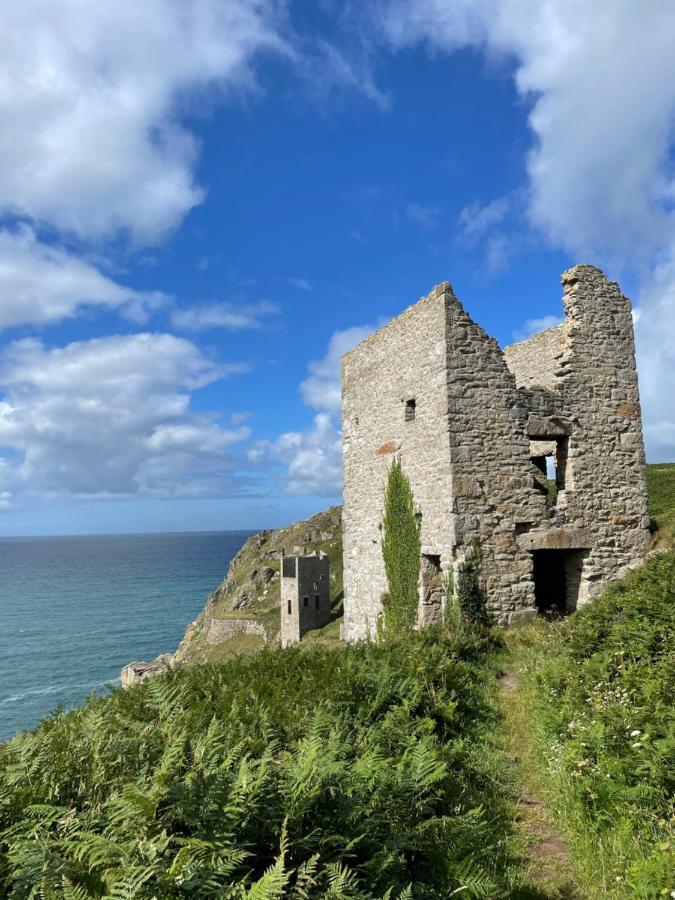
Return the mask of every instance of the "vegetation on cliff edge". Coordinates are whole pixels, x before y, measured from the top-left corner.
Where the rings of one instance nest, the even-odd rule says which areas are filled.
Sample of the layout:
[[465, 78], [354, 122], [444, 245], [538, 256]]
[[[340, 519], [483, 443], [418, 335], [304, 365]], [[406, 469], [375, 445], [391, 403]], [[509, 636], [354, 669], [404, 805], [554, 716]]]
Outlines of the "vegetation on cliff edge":
[[538, 751], [544, 789], [578, 861], [589, 897], [658, 897], [675, 889], [675, 551], [654, 556], [641, 568], [563, 622], [510, 632], [506, 637], [521, 665], [520, 679], [528, 712], [524, 722]]
[[166, 897], [427, 898], [446, 897], [462, 887], [463, 896], [509, 897], [515, 870], [509, 852], [510, 814], [506, 779], [491, 744], [496, 722], [494, 674], [487, 661], [492, 639], [465, 629], [452, 638], [435, 630], [399, 641], [350, 647], [263, 651], [225, 663], [180, 669], [105, 698], [91, 697], [81, 709], [57, 714], [0, 748], [0, 883], [7, 897]]

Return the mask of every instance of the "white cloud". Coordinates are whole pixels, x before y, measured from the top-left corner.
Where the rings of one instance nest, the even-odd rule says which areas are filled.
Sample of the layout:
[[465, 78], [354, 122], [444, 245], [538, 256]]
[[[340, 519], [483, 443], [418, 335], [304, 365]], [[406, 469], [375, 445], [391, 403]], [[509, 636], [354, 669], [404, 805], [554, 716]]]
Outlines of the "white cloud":
[[300, 277], [294, 277], [289, 279], [289, 283], [294, 287], [300, 290], [311, 292], [314, 289], [311, 283], [308, 279]]
[[2, 488], [17, 494], [24, 492], [97, 496], [128, 494], [173, 495], [224, 492], [232, 489], [230, 446], [249, 437], [249, 429], [243, 425], [224, 427], [213, 417], [191, 409], [191, 392], [244, 368], [240, 364], [220, 365], [206, 358], [194, 344], [169, 334], [138, 334], [87, 340], [51, 350], [33, 338], [10, 343], [0, 354], [0, 381], [6, 389], [0, 398], [0, 447], [9, 458], [2, 472]]
[[[637, 330], [649, 454], [675, 458], [675, 411], [664, 409], [663, 397], [671, 397], [675, 388], [672, 359], [675, 264], [656, 266], [655, 259], [675, 260], [675, 178], [672, 165], [675, 107], [675, 5], [658, 0], [601, 2], [587, 0], [391, 0], [382, 5], [377, 27], [394, 48], [423, 43], [435, 51], [452, 52], [467, 45], [480, 48], [493, 58], [514, 61], [514, 78], [519, 93], [530, 105], [529, 122], [534, 138], [527, 160], [529, 220], [554, 244], [578, 258], [635, 271], [641, 276], [640, 317]], [[482, 233], [499, 218], [500, 208], [491, 205], [463, 213], [465, 231]], [[499, 264], [503, 256], [498, 246], [496, 260]]]
[[635, 327], [637, 343], [637, 354], [646, 441], [650, 460], [675, 462], [675, 405], [672, 400], [675, 389], [675, 253], [671, 261], [658, 268], [641, 294]]
[[411, 222], [429, 230], [433, 229], [438, 223], [438, 219], [442, 213], [442, 209], [413, 202], [406, 207], [406, 216]]
[[463, 238], [472, 242], [484, 237], [488, 232], [503, 221], [509, 210], [510, 202], [508, 197], [501, 197], [493, 200], [486, 204], [482, 204], [477, 201], [463, 208], [460, 213], [458, 219], [459, 230]]
[[563, 316], [547, 315], [542, 317], [530, 319], [526, 321], [521, 329], [513, 333], [514, 340], [518, 341], [522, 341], [535, 334], [562, 324], [565, 320]]
[[284, 478], [287, 494], [336, 497], [342, 490], [342, 457], [341, 434], [328, 413], [320, 413], [315, 417], [312, 427], [304, 431], [284, 433], [274, 441], [259, 441], [250, 452], [252, 462], [263, 462], [281, 463], [285, 468]]
[[42, 325], [75, 316], [85, 308], [95, 306], [116, 310], [137, 321], [145, 321], [150, 311], [165, 303], [166, 297], [159, 292], [142, 292], [131, 289], [108, 278], [87, 262], [61, 249], [40, 242], [31, 229], [23, 227], [13, 231], [0, 230], [0, 329], [23, 324]]
[[262, 328], [266, 319], [279, 313], [279, 305], [266, 301], [261, 301], [257, 303], [238, 305], [224, 302], [207, 304], [197, 304], [187, 307], [174, 310], [171, 316], [171, 322], [174, 328], [191, 331], [199, 331], [215, 328], [222, 328], [233, 331]]
[[24, 0], [3, 5], [3, 23], [0, 32], [0, 106], [3, 112], [0, 134], [0, 207], [90, 239], [128, 231], [137, 242], [153, 242], [175, 227], [204, 194], [192, 175], [199, 145], [184, 124], [192, 110], [208, 107], [211, 92], [254, 87], [253, 62], [261, 51], [290, 53], [281, 36], [285, 4], [274, 0], [142, 0], [97, 0], [95, 6], [75, 0]]
[[344, 354], [355, 347], [374, 330], [374, 326], [357, 326], [334, 332], [330, 339], [324, 358], [309, 363], [310, 376], [300, 384], [301, 397], [306, 404], [318, 411], [310, 428], [300, 431], [283, 433], [274, 441], [264, 440], [256, 442], [249, 452], [249, 459], [256, 464], [269, 463], [283, 465], [287, 494], [336, 497], [342, 490], [342, 452], [339, 420], [341, 400], [340, 383], [340, 360]]
[[305, 403], [316, 410], [327, 411], [333, 414], [339, 414], [341, 403], [340, 360], [344, 354], [355, 347], [375, 329], [371, 326], [354, 326], [354, 327], [334, 332], [329, 341], [327, 351], [322, 359], [310, 362], [308, 366], [311, 374], [300, 386], [301, 395]]

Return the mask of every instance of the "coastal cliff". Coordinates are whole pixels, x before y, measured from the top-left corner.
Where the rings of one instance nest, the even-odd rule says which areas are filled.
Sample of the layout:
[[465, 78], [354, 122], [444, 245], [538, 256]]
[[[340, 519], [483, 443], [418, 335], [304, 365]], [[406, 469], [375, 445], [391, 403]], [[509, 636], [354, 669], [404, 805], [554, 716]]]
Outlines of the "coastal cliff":
[[338, 638], [342, 611], [342, 533], [341, 507], [334, 506], [310, 518], [276, 530], [264, 530], [251, 536], [234, 558], [222, 583], [207, 599], [203, 610], [188, 627], [175, 653], [164, 654], [151, 662], [135, 662], [123, 667], [120, 678], [122, 685], [127, 686], [143, 681], [173, 667], [203, 662], [218, 662], [278, 642], [279, 632], [280, 557], [323, 552], [329, 556], [330, 568], [332, 620], [328, 626], [307, 636], [305, 640], [332, 640]]

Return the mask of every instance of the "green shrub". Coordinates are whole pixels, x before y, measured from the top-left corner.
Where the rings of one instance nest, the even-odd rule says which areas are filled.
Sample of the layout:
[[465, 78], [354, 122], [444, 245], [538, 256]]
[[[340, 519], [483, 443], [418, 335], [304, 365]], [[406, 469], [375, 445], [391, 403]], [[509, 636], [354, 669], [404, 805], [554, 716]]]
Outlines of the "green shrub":
[[180, 670], [106, 697], [91, 697], [82, 708], [50, 717], [35, 730], [0, 746], [0, 894], [7, 897], [222, 898], [441, 898], [460, 890], [462, 896], [504, 897], [510, 893], [511, 863], [506, 851], [510, 808], [491, 742], [495, 726], [494, 675], [485, 662], [490, 639], [466, 632], [459, 640], [431, 629], [389, 642], [348, 647], [264, 651], [224, 663]]
[[387, 596], [383, 598], [383, 631], [390, 636], [397, 636], [413, 630], [417, 623], [419, 600], [420, 552], [420, 527], [414, 511], [414, 500], [408, 479], [402, 470], [400, 459], [396, 458], [390, 467], [385, 491], [382, 550], [388, 586]]
[[529, 680], [533, 684], [537, 730], [547, 762], [546, 773], [550, 794], [589, 873], [600, 886], [598, 896], [655, 897], [675, 889], [674, 833], [675, 737], [675, 552], [657, 556], [550, 632], [528, 664]]
[[487, 599], [485, 591], [482, 585], [482, 575], [481, 570], [483, 558], [483, 550], [479, 539], [475, 538], [464, 562], [460, 565], [457, 580], [457, 602], [463, 619], [472, 625], [485, 626], [490, 625], [490, 618], [487, 607]]

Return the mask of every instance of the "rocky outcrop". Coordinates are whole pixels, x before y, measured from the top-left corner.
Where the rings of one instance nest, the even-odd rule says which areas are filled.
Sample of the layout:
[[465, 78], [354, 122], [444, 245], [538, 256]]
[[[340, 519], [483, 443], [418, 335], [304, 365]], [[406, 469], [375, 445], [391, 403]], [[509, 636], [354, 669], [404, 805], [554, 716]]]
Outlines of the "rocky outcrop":
[[225, 579], [207, 599], [203, 611], [188, 627], [175, 653], [164, 655], [151, 662], [136, 662], [124, 667], [121, 676], [123, 687], [133, 685], [173, 667], [199, 662], [220, 661], [234, 655], [278, 642], [279, 631], [280, 561], [281, 556], [311, 554], [319, 551], [328, 555], [330, 562], [331, 601], [335, 612], [340, 611], [342, 596], [342, 523], [340, 507], [333, 507], [308, 519], [277, 530], [264, 530], [250, 537], [231, 562]]
[[171, 667], [173, 659], [173, 654], [164, 654], [149, 662], [135, 662], [127, 665], [121, 670], [120, 681], [122, 686], [126, 688], [140, 683], [154, 676], [161, 674], [166, 671]]

